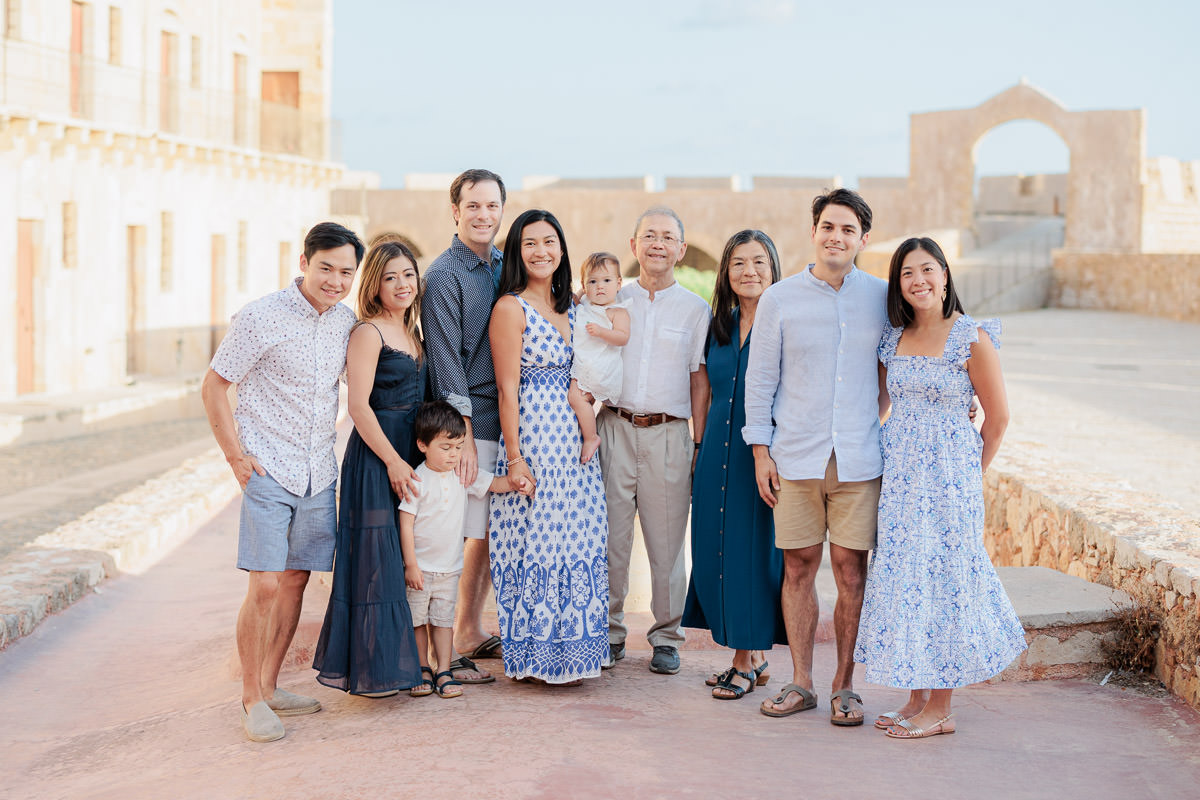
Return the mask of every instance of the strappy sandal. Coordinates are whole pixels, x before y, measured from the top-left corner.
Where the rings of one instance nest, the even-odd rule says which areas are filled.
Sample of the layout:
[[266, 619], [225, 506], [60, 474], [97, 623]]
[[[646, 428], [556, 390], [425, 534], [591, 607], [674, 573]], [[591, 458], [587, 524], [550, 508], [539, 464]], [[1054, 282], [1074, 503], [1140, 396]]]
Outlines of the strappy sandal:
[[862, 698], [850, 689], [842, 689], [831, 695], [831, 710], [830, 721], [833, 726], [850, 727], [860, 726], [864, 723], [865, 715], [857, 718], [849, 718], [845, 716], [837, 716], [839, 711], [842, 715], [847, 715], [853, 710], [849, 704], [851, 700], [858, 702], [861, 711], [863, 703]]
[[952, 719], [954, 713], [950, 713], [927, 728], [922, 728], [913, 724], [910, 719], [901, 720], [897, 725], [889, 728], [886, 733], [889, 738], [904, 739], [916, 739], [945, 734], [955, 734], [956, 727], [946, 727], [946, 723]]
[[[430, 695], [435, 692], [434, 674], [432, 670], [429, 666], [421, 666], [421, 673], [423, 677], [421, 682], [409, 690], [412, 697], [421, 697]], [[428, 678], [423, 676], [428, 675]]]
[[[440, 698], [453, 698], [462, 696], [463, 692], [461, 688], [447, 688], [450, 687], [461, 687], [462, 683], [454, 678], [450, 669], [436, 674], [434, 681], [434, 691]], [[443, 676], [449, 680], [442, 681]]]
[[807, 710], [815, 708], [817, 704], [817, 696], [812, 692], [792, 682], [783, 687], [776, 696], [770, 698], [770, 702], [776, 705], [782, 705], [790, 694], [799, 694], [803, 700], [792, 707], [787, 709], [770, 708], [760, 705], [760, 713], [770, 717], [784, 717]]
[[[765, 671], [768, 667], [768, 662], [764, 660], [761, 664], [753, 668], [756, 686], [765, 686], [769, 681], [771, 675]], [[705, 681], [705, 685], [712, 687], [716, 686], [720, 683], [721, 679], [734, 670], [732, 666], [723, 672], [711, 674]]]
[[881, 713], [874, 722], [874, 727], [881, 730], [886, 730], [890, 727], [901, 724], [906, 718], [896, 711]]
[[[719, 700], [735, 700], [740, 699], [748, 693], [753, 692], [756, 684], [754, 671], [746, 672], [736, 670], [731, 667], [723, 676], [721, 681], [713, 688], [712, 697]], [[733, 683], [734, 676], [743, 678], [749, 685], [745, 687]], [[718, 689], [727, 690], [733, 694], [717, 694]]]

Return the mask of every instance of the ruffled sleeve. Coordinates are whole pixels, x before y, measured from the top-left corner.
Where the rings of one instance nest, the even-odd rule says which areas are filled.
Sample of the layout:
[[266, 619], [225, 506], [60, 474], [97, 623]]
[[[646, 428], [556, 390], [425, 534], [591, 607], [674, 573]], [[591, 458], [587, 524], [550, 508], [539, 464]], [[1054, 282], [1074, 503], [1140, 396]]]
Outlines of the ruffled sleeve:
[[970, 357], [970, 347], [979, 341], [978, 329], [982, 328], [989, 336], [994, 347], [998, 350], [1000, 346], [1000, 337], [1002, 328], [1000, 319], [993, 318], [977, 321], [967, 315], [963, 315], [957, 322], [951, 333], [952, 342], [948, 343], [947, 350], [948, 359], [956, 365], [963, 366]]
[[903, 329], [902, 327], [896, 327], [888, 326], [884, 331], [877, 349], [878, 359], [886, 366], [890, 358], [895, 354]]

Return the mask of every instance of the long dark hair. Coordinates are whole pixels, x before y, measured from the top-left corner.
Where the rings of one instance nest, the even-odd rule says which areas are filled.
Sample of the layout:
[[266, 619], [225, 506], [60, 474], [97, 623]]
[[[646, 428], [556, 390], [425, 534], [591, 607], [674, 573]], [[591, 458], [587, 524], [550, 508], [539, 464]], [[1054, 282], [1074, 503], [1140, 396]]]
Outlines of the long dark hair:
[[738, 246], [752, 242], [758, 242], [764, 247], [770, 263], [772, 283], [781, 281], [781, 274], [776, 246], [767, 234], [757, 229], [745, 229], [733, 235], [726, 243], [720, 261], [712, 303], [713, 317], [710, 327], [710, 332], [715, 341], [722, 346], [730, 343], [732, 336], [732, 311], [738, 304], [738, 298], [732, 290], [729, 279], [729, 271], [734, 249]]
[[927, 237], [912, 237], [904, 241], [893, 254], [890, 262], [887, 301], [887, 310], [890, 324], [895, 327], [905, 327], [914, 320], [914, 312], [910, 304], [903, 298], [900, 286], [900, 273], [902, 264], [907, 255], [917, 250], [925, 251], [942, 267], [946, 280], [946, 293], [942, 303], [943, 318], [949, 318], [953, 312], [965, 313], [955, 289], [952, 276], [945, 256], [939, 245], [933, 240]]
[[565, 313], [570, 306], [572, 297], [571, 288], [571, 270], [567, 246], [561, 225], [552, 213], [539, 209], [531, 209], [521, 214], [510, 226], [505, 243], [499, 291], [500, 296], [511, 293], [520, 293], [526, 288], [528, 280], [526, 268], [523, 261], [521, 243], [523, 231], [528, 225], [541, 221], [549, 223], [556, 231], [561, 249], [561, 260], [551, 278], [551, 290], [555, 313]]

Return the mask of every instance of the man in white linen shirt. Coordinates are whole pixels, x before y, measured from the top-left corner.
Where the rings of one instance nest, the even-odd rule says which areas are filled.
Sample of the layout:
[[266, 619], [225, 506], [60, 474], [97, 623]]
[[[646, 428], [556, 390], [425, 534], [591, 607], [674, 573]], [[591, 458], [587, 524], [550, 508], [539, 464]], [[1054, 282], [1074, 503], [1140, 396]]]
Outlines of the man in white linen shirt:
[[879, 417], [889, 404], [881, 384], [877, 347], [886, 324], [887, 282], [856, 269], [854, 259], [868, 241], [872, 212], [860, 195], [839, 188], [814, 199], [812, 237], [816, 259], [806, 270], [768, 288], [759, 303], [747, 368], [745, 441], [753, 447], [759, 494], [774, 511], [777, 546], [784, 551], [785, 570], [781, 601], [793, 664], [793, 680], [759, 708], [767, 716], [785, 716], [816, 706], [811, 663], [818, 613], [815, 578], [828, 532], [831, 563], [838, 590], [834, 619], [838, 663], [833, 682], [831, 723], [844, 726], [862, 725], [862, 699], [852, 691], [853, 653], [862, 603], [869, 551], [874, 547], [882, 462], [879, 445]]
[[686, 592], [684, 547], [691, 492], [691, 467], [695, 448], [686, 419], [693, 417], [697, 442], [702, 435], [709, 389], [706, 372], [701, 367], [710, 314], [706, 301], [675, 282], [674, 269], [686, 251], [682, 221], [672, 209], [657, 206], [641, 214], [630, 243], [641, 269], [637, 280], [623, 287], [618, 299], [629, 301], [631, 328], [629, 341], [622, 349], [623, 382], [619, 405], [604, 406], [598, 417], [599, 451], [608, 507], [608, 555], [610, 590], [609, 623], [610, 656], [605, 668], [624, 657], [627, 629], [624, 618], [635, 513], [639, 516], [650, 565], [652, 586], [651, 607], [655, 622], [646, 635], [654, 651], [649, 669], [668, 675], [679, 672], [678, 646], [684, 641], [681, 622]]
[[[340, 302], [348, 293], [365, 248], [357, 236], [345, 227], [327, 221], [308, 232], [300, 262], [301, 276], [287, 287], [250, 303], [237, 313], [204, 378], [201, 394], [214, 435], [243, 491], [237, 566], [248, 572], [248, 590], [237, 619], [237, 642], [242, 671], [242, 722], [247, 738], [261, 743], [285, 736], [279, 717], [314, 713], [322, 707], [316, 699], [290, 693], [275, 686], [280, 668], [296, 629], [309, 572], [332, 570], [336, 523], [334, 489], [338, 471], [334, 450], [339, 380], [345, 368], [346, 344], [356, 315]], [[236, 415], [229, 404], [228, 389], [234, 383], [239, 389]]]

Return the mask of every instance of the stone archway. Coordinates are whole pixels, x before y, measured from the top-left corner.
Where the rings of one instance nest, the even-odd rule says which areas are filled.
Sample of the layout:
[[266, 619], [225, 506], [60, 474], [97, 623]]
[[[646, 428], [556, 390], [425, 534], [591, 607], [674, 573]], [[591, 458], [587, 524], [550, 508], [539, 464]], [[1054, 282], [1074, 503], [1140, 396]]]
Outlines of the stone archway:
[[1025, 118], [1046, 125], [1068, 145], [1070, 162], [1066, 202], [1065, 249], [1079, 251], [1138, 252], [1142, 238], [1142, 179], [1145, 138], [1144, 110], [1070, 111], [1041, 91], [1023, 82], [973, 108], [915, 114], [911, 116], [909, 194], [911, 201], [910, 231], [928, 231], [942, 228], [969, 229], [973, 223], [974, 209], [975, 146], [995, 126]]

